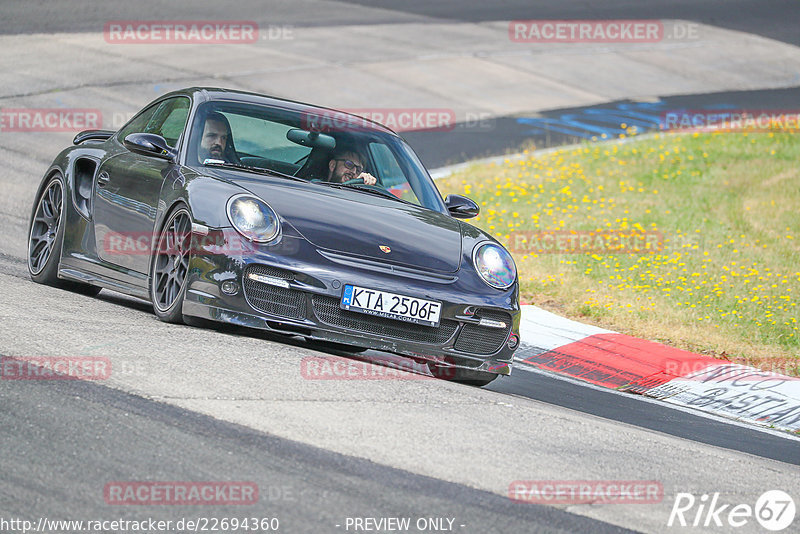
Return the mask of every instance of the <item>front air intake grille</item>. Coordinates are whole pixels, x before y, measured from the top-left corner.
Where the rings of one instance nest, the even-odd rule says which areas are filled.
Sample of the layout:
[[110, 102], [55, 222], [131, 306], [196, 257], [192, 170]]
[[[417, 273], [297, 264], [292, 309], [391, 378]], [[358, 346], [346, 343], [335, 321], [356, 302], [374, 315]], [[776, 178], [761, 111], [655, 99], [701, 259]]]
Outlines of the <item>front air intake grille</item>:
[[423, 326], [391, 319], [383, 318], [346, 310], [340, 308], [338, 299], [319, 295], [313, 295], [312, 300], [313, 308], [316, 315], [321, 321], [327, 324], [360, 332], [368, 333], [406, 341], [441, 345], [450, 339], [458, 326], [457, 322], [450, 320], [441, 320], [439, 327]]
[[295, 280], [295, 275], [290, 271], [266, 265], [250, 265], [245, 274], [245, 279], [249, 273], [254, 273], [281, 279], [286, 280]]
[[243, 286], [246, 297], [251, 306], [264, 313], [280, 317], [300, 319], [305, 317], [306, 299], [304, 292], [272, 285], [251, 279], [248, 275], [254, 273], [284, 280], [291, 280], [295, 277], [291, 272], [263, 265], [255, 265], [248, 268], [245, 273]]
[[506, 324], [506, 328], [495, 328], [473, 324], [465, 324], [458, 337], [454, 346], [457, 350], [464, 352], [473, 354], [488, 355], [496, 352], [500, 349], [507, 338], [511, 327], [511, 317], [508, 313], [489, 310], [478, 310], [475, 315], [480, 318], [490, 319], [496, 321], [501, 321]]

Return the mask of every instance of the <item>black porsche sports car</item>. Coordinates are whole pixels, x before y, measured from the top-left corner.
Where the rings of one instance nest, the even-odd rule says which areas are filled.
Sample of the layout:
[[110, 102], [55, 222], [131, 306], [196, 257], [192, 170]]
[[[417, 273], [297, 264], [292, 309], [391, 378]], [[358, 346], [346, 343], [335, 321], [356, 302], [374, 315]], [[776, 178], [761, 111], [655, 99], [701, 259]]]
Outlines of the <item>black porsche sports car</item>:
[[393, 352], [426, 363], [435, 376], [480, 386], [511, 370], [512, 355], [519, 343], [519, 292], [515, 265], [509, 253], [490, 235], [460, 220], [476, 216], [480, 208], [468, 198], [452, 195], [443, 200], [432, 179], [409, 146], [394, 132], [376, 123], [334, 110], [243, 92], [209, 88], [191, 88], [166, 94], [145, 107], [118, 131], [92, 130], [79, 133], [71, 146], [58, 155], [41, 182], [32, 211], [29, 233], [28, 267], [33, 281], [94, 295], [106, 288], [150, 300], [159, 320], [202, 325], [214, 320], [306, 338], [354, 352], [369, 349]]

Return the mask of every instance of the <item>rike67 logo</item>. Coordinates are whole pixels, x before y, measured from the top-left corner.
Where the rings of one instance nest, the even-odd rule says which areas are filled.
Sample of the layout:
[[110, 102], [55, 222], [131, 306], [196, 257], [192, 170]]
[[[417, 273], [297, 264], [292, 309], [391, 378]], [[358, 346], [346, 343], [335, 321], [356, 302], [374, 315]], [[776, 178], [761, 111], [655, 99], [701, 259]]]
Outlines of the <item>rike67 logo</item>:
[[756, 501], [755, 506], [747, 504], [738, 504], [734, 506], [729, 503], [721, 504], [720, 493], [704, 494], [698, 498], [690, 493], [677, 493], [668, 521], [667, 526], [722, 527], [727, 533], [732, 528], [739, 528], [751, 523], [753, 518], [765, 529], [769, 531], [782, 531], [793, 523], [796, 512], [796, 507], [793, 499], [786, 492], [779, 490], [770, 490], [762, 494]]

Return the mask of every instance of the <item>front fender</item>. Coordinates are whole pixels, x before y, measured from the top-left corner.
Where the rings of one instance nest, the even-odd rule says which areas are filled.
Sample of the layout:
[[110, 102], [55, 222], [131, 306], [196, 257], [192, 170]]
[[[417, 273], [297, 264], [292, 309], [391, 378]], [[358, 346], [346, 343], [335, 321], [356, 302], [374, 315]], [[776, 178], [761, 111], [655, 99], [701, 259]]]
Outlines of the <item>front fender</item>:
[[183, 201], [188, 205], [194, 222], [213, 228], [229, 227], [230, 224], [225, 213], [225, 206], [228, 199], [233, 195], [245, 192], [242, 187], [206, 176], [198, 174], [186, 168], [182, 168], [180, 176], [168, 177], [165, 182], [162, 197], [165, 204], [165, 210], [160, 216], [162, 221], [164, 214], [169, 212], [176, 202]]

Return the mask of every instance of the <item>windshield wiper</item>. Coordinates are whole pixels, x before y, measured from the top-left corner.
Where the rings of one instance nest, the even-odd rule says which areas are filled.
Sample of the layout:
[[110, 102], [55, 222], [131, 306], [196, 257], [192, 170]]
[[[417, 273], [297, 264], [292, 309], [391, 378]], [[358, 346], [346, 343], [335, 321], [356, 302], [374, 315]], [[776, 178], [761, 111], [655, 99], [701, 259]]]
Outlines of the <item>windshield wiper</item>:
[[324, 185], [341, 189], [354, 189], [361, 192], [367, 193], [405, 203], [411, 203], [398, 197], [386, 190], [380, 189], [376, 189], [375, 186], [371, 186], [366, 184], [345, 184], [330, 182], [323, 182], [314, 182], [323, 185]]
[[203, 162], [203, 166], [209, 166], [244, 170], [261, 174], [277, 176], [284, 178], [288, 178], [296, 181], [307, 182], [307, 180], [291, 175], [279, 172], [274, 170], [261, 167], [257, 167], [229, 162], [225, 162], [221, 160], [207, 160]]

